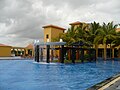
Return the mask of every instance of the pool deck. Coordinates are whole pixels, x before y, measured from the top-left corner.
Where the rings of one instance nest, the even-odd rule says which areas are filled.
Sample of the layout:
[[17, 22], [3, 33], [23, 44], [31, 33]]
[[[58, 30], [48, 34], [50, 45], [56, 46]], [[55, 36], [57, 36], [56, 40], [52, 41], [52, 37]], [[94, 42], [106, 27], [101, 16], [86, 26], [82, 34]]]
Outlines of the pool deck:
[[120, 90], [120, 73], [107, 79], [89, 88], [86, 90]]
[[117, 81], [105, 89], [103, 90], [120, 90], [120, 80]]
[[14, 56], [16, 57], [0, 57], [0, 60], [25, 60], [28, 59], [26, 60], [31, 59], [33, 58], [23, 58], [19, 56]]

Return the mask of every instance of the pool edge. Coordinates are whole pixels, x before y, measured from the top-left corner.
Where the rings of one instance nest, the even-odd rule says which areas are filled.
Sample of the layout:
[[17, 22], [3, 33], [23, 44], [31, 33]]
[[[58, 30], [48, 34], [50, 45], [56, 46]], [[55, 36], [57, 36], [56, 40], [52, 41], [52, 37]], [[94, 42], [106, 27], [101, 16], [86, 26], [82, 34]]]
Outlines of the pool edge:
[[120, 73], [117, 74], [109, 78], [104, 80], [104, 81], [101, 82], [96, 84], [86, 90], [103, 90], [115, 83], [116, 81], [120, 80]]

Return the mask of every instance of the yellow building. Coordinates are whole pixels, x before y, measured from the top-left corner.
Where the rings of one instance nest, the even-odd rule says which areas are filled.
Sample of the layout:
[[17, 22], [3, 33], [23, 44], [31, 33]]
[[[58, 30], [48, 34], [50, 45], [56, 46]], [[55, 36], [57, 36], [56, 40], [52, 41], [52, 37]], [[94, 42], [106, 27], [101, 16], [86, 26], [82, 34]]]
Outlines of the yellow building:
[[29, 57], [33, 57], [34, 53], [33, 46], [32, 44], [27, 45], [29, 46], [23, 47], [12, 47], [11, 52], [11, 53], [15, 55], [12, 56], [16, 56]]
[[82, 27], [80, 28], [85, 28], [85, 26], [87, 31], [90, 25], [89, 23], [81, 22], [77, 21], [72, 23], [71, 23], [68, 25], [74, 26], [75, 29], [80, 26]]
[[34, 55], [34, 48], [33, 44], [29, 44], [25, 49], [26, 50], [26, 54], [31, 57], [35, 56]]
[[10, 57], [11, 56], [11, 52], [12, 46], [4, 45], [5, 44], [0, 44], [0, 57]]
[[23, 47], [14, 47], [2, 44], [0, 44], [0, 57], [9, 57], [13, 56], [11, 57], [15, 56], [28, 57], [33, 57], [34, 55], [34, 50], [32, 49], [34, 49], [32, 44], [27, 45], [29, 46]]
[[[53, 42], [54, 40], [52, 39], [54, 39], [60, 35], [60, 34], [64, 33], [65, 30], [66, 29], [55, 25], [45, 25], [47, 26], [43, 26], [44, 30], [44, 42]], [[59, 50], [50, 50], [50, 57], [59, 57]], [[52, 48], [54, 47], [53, 45]]]
[[[119, 57], [120, 59], [120, 46], [114, 48], [113, 47], [111, 51], [110, 49], [110, 45], [107, 45], [107, 53], [108, 59], [110, 57], [114, 58], [115, 57]], [[82, 25], [83, 28], [84, 26], [87, 27], [85, 26], [89, 27], [85, 29], [88, 30], [89, 30], [90, 24], [89, 23], [81, 22], [77, 21], [77, 22], [70, 23], [69, 25], [74, 26], [74, 28], [76, 28], [81, 25]], [[104, 55], [103, 56], [104, 52], [104, 45], [100, 44], [98, 46], [98, 55], [99, 57], [103, 57]], [[120, 28], [118, 28], [117, 27], [116, 32], [120, 32]], [[112, 54], [113, 55], [110, 54], [111, 52]], [[95, 46], [94, 47], [95, 49]]]
[[52, 25], [45, 25], [47, 26], [43, 26], [44, 30], [44, 42], [47, 42], [48, 39], [50, 43], [51, 42], [53, 41], [54, 40], [51, 40], [59, 36], [59, 34], [64, 33], [65, 30], [66, 29], [58, 26]]

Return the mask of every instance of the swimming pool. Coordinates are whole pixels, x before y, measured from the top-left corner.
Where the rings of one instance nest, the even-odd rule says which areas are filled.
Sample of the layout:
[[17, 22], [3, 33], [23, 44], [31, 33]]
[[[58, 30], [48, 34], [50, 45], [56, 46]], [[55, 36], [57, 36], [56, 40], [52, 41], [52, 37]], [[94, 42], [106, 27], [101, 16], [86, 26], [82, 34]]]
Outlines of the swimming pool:
[[0, 90], [84, 90], [99, 82], [100, 82], [107, 78], [120, 72], [120, 61], [103, 61], [87, 63], [79, 64], [42, 64], [34, 63], [34, 61], [30, 60], [0, 60]]

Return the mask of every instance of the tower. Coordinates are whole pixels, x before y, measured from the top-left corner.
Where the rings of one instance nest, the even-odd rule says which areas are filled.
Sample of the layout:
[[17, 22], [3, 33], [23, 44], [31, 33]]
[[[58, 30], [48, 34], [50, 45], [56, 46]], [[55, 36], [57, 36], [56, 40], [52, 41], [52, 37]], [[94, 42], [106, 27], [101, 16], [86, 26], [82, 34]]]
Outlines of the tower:
[[47, 40], [49, 40], [49, 42], [52, 42], [54, 41], [51, 39], [58, 37], [60, 35], [58, 34], [64, 33], [65, 30], [66, 29], [58, 26], [52, 25], [45, 25], [47, 26], [43, 26], [44, 30], [44, 42], [48, 42]]
[[86, 30], [88, 30], [90, 26], [90, 24], [88, 23], [76, 21], [76, 22], [71, 23], [68, 25], [74, 26], [74, 30], [75, 29], [80, 26], [82, 28], [86, 27], [85, 31]]

